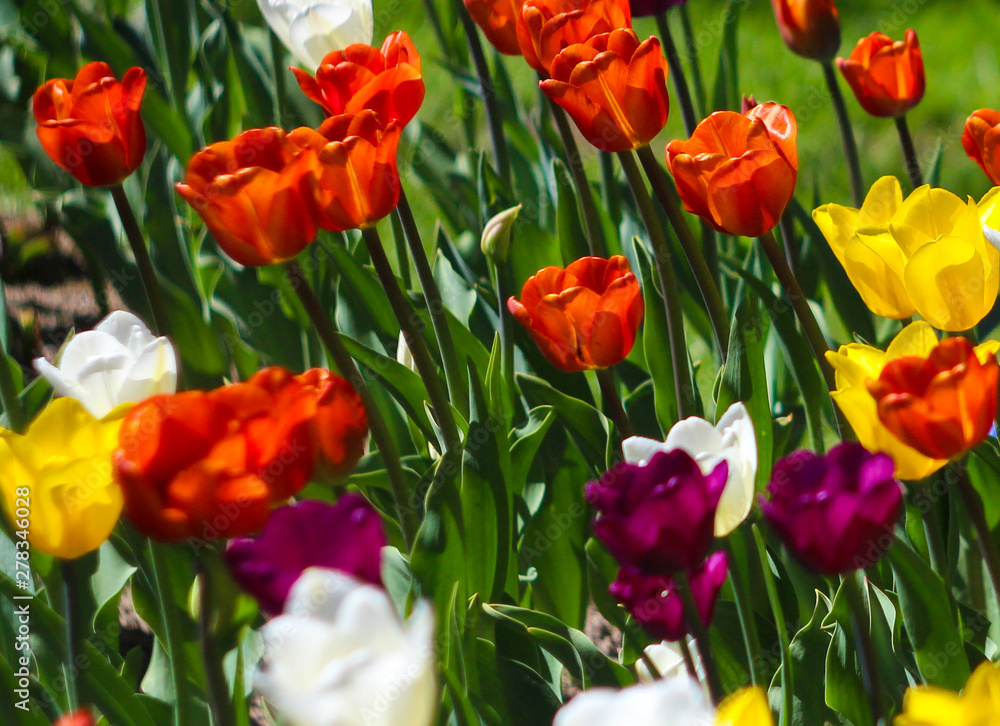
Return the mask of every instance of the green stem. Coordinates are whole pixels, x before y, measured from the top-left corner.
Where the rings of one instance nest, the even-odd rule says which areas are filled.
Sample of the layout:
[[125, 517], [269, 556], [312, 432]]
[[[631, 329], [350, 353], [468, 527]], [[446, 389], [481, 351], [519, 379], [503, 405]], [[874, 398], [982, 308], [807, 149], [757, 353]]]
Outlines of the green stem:
[[60, 561], [62, 578], [67, 653], [64, 667], [67, 686], [67, 694], [69, 710], [73, 712], [79, 705], [76, 683], [77, 677], [76, 671], [80, 640], [80, 616], [77, 589], [80, 585], [76, 560], [69, 559]]
[[862, 570], [841, 576], [851, 613], [851, 622], [855, 637], [855, 643], [862, 671], [862, 677], [868, 697], [872, 718], [872, 723], [879, 724], [882, 718], [881, 692], [880, 677], [875, 659], [875, 653], [871, 637], [868, 614], [864, 602], [864, 595], [858, 583], [858, 577], [864, 577]]
[[399, 286], [396, 276], [385, 254], [380, 237], [374, 227], [367, 227], [362, 233], [370, 258], [412, 355], [418, 372], [424, 382], [437, 423], [441, 430], [446, 451], [455, 454], [461, 450], [461, 440], [448, 396], [426, 344], [417, 324], [419, 320]]
[[991, 579], [997, 601], [1000, 602], [1000, 552], [995, 539], [987, 523], [981, 498], [972, 485], [966, 469], [963, 465], [957, 463], [950, 465], [957, 477], [958, 488], [967, 512], [973, 525], [980, 550]]
[[711, 650], [711, 643], [708, 631], [700, 616], [690, 588], [689, 579], [686, 572], [680, 571], [673, 575], [673, 580], [675, 587], [683, 602], [685, 622], [696, 642], [713, 700], [718, 704], [725, 696], [717, 666]]
[[[453, 402], [457, 405], [466, 400], [466, 393], [462, 388], [462, 379], [455, 346], [448, 320], [447, 311], [425, 250], [421, 237], [405, 192], [401, 192], [396, 212], [402, 225], [409, 250], [421, 287], [432, 325], [438, 344], [449, 394]], [[400, 264], [406, 263], [405, 258]]]
[[619, 394], [612, 369], [606, 368], [595, 371], [600, 388], [605, 411], [616, 427], [618, 436], [623, 439], [634, 435], [634, 429]]
[[718, 288], [715, 277], [706, 260], [701, 247], [692, 232], [684, 215], [676, 189], [664, 170], [656, 159], [651, 147], [647, 145], [638, 150], [639, 159], [656, 196], [679, 240], [700, 291], [708, 313], [722, 361], [727, 360], [730, 331], [729, 319]]
[[794, 706], [793, 678], [789, 631], [787, 626], [773, 573], [770, 567], [766, 544], [758, 527], [755, 523], [752, 528], [756, 544], [760, 567], [763, 575], [769, 602], [774, 615], [781, 651], [782, 668], [781, 673], [781, 682], [783, 702], [780, 718], [780, 726], [791, 726]]
[[169, 335], [170, 330], [166, 304], [141, 230], [128, 199], [123, 186], [120, 184], [110, 188], [119, 215], [137, 266], [153, 318], [156, 335]]
[[782, 215], [779, 225], [786, 262], [793, 275], [798, 276], [799, 272], [799, 259], [797, 241], [794, 231], [791, 215]]
[[680, 106], [685, 129], [688, 136], [692, 134], [697, 124], [697, 120], [690, 91], [676, 46], [673, 40], [666, 13], [664, 12], [656, 16], [657, 26], [664, 49], [665, 56], [668, 62], [670, 74], [673, 78], [678, 102]]
[[687, 54], [690, 63], [692, 80], [695, 95], [701, 108], [706, 108], [706, 94], [702, 79], [698, 49], [698, 43], [694, 35], [691, 19], [687, 5], [681, 5], [679, 9]]
[[848, 167], [853, 200], [855, 207], [861, 208], [865, 197], [865, 190], [861, 170], [857, 145], [853, 130], [848, 113], [832, 62], [826, 60], [822, 65], [824, 76], [836, 114]]
[[912, 188], [916, 189], [924, 184], [919, 161], [911, 134], [909, 128], [906, 116], [903, 115], [895, 118], [895, 122], [904, 154], [907, 170]]
[[[753, 609], [749, 591], [749, 585], [745, 576], [745, 571], [736, 567], [734, 550], [727, 537], [724, 542], [729, 560], [734, 565], [728, 570], [731, 583], [748, 661], [748, 667], [752, 685], [757, 685], [759, 681], [756, 670], [759, 659], [760, 647], [759, 636], [754, 618]], [[752, 543], [749, 537], [749, 530], [745, 527], [741, 527], [744, 533], [747, 549], [746, 554], [749, 562], [752, 556]]]
[[166, 653], [168, 658], [175, 699], [173, 714], [173, 726], [189, 726], [195, 722], [191, 707], [192, 699], [185, 669], [184, 641], [179, 616], [180, 611], [173, 599], [173, 591], [164, 551], [165, 545], [149, 540], [149, 550], [153, 584], [163, 620]]
[[512, 319], [507, 308], [507, 300], [510, 296], [513, 286], [510, 281], [510, 272], [505, 264], [498, 265], [491, 263], [496, 283], [498, 305], [499, 333], [501, 340], [502, 357], [501, 359], [503, 376], [508, 389], [513, 413], [516, 417], [518, 410], [518, 395], [515, 380], [514, 337], [511, 323]]
[[319, 336], [340, 374], [348, 379], [361, 398], [366, 410], [371, 435], [382, 456], [393, 493], [398, 516], [405, 544], [408, 550], [413, 546], [420, 523], [414, 506], [410, 502], [409, 486], [401, 463], [399, 450], [358, 368], [341, 340], [331, 317], [326, 313], [297, 262], [289, 261], [285, 265], [290, 281], [312, 322]]
[[222, 660], [212, 628], [211, 621], [214, 611], [214, 597], [212, 577], [209, 566], [204, 562], [203, 555], [196, 555], [199, 586], [199, 639], [205, 664], [208, 697], [214, 726], [235, 726], [235, 717], [225, 675], [222, 668]]
[[671, 255], [663, 229], [657, 216], [641, 173], [631, 152], [620, 152], [618, 157], [651, 240], [654, 260], [666, 309], [669, 347], [673, 369], [678, 418], [684, 418], [694, 410], [693, 386], [690, 374], [683, 322], [683, 309], [675, 275], [670, 260]]
[[[16, 433], [22, 433], [26, 425], [26, 416], [18, 395], [17, 387], [12, 373], [10, 369], [10, 363], [12, 359], [8, 358], [2, 339], [0, 337], [0, 401], [7, 416], [7, 422], [10, 429]], [[0, 325], [6, 325], [6, 320], [0, 320]]]
[[435, 0], [423, 0], [424, 7], [427, 17], [430, 19], [432, 27], [438, 43], [438, 47], [444, 51], [446, 55], [449, 55], [449, 51], [451, 47], [445, 34], [439, 13], [436, 5]]

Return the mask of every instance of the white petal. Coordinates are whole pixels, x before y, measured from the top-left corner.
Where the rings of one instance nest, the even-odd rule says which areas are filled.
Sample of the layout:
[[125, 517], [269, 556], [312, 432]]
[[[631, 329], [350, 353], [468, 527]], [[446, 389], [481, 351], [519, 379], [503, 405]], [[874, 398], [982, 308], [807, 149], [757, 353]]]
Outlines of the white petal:
[[[668, 641], [651, 644], [644, 649], [645, 657], [652, 661], [661, 678], [667, 679], [685, 675], [687, 671], [685, 660], [678, 644]], [[636, 670], [640, 680], [649, 683], [657, 680], [647, 666], [645, 658], [640, 658], [635, 664]]]
[[691, 417], [676, 423], [669, 431], [664, 444], [670, 449], [682, 449], [695, 458], [699, 458], [698, 454], [712, 454], [717, 455], [722, 453], [722, 436], [711, 423], [699, 417]]
[[131, 313], [124, 311], [114, 311], [95, 326], [94, 331], [106, 333], [110, 335], [128, 348], [133, 355], [137, 355], [156, 338], [141, 319]]
[[645, 465], [655, 453], [669, 450], [664, 443], [650, 438], [636, 436], [632, 436], [625, 439], [622, 443], [622, 449], [624, 458], [627, 463], [641, 465]]
[[291, 20], [289, 27], [289, 48], [310, 71], [317, 69], [325, 56], [335, 50], [341, 50], [354, 43], [373, 44], [373, 13], [370, 1], [316, 3], [303, 9]]
[[258, 5], [265, 20], [282, 43], [287, 49], [291, 47], [288, 30], [290, 22], [290, 15], [288, 18], [283, 11], [283, 7], [285, 3], [274, 0], [257, 0]]
[[758, 464], [758, 451], [755, 431], [753, 422], [743, 402], [737, 402], [730, 407], [719, 421], [716, 426], [722, 435], [724, 449], [734, 445], [739, 453], [738, 458], [744, 468], [752, 469], [755, 477]]
[[335, 621], [339, 609], [348, 593], [362, 585], [359, 581], [341, 571], [318, 567], [310, 567], [303, 571], [290, 590], [284, 609], [285, 614], [308, 616], [331, 623]]
[[74, 379], [68, 378], [56, 367], [43, 358], [38, 358], [33, 361], [34, 368], [52, 387], [57, 395], [76, 399], [86, 408], [91, 415], [100, 418], [110, 411], [109, 403], [100, 390], [92, 393], [82, 386]]
[[557, 712], [553, 726], [635, 726], [639, 724], [669, 723], [678, 726], [709, 726], [715, 722], [714, 708], [709, 704], [697, 682], [684, 674], [675, 678], [630, 686], [619, 691], [603, 688], [591, 689], [575, 697]]
[[157, 394], [171, 394], [176, 392], [177, 380], [177, 362], [175, 350], [166, 337], [154, 338], [140, 353], [126, 375], [117, 394], [116, 404], [128, 402], [138, 402]]

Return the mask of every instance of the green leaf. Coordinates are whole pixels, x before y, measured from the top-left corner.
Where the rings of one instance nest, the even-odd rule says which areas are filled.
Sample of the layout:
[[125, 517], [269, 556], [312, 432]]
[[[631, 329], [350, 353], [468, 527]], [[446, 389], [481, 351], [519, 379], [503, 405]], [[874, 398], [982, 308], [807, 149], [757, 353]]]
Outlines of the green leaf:
[[528, 478], [529, 471], [537, 453], [549, 429], [556, 418], [556, 412], [553, 406], [540, 406], [528, 412], [528, 419], [525, 424], [511, 432], [510, 436], [513, 442], [510, 450], [512, 462], [512, 492], [519, 495], [523, 490]]
[[[814, 674], [823, 673], [832, 638], [829, 632], [823, 630], [822, 623], [833, 605], [823, 593], [816, 591], [816, 603], [809, 621], [793, 636], [790, 646], [791, 657], [796, 672], [802, 674]], [[810, 726], [835, 721], [834, 715], [828, 706], [823, 691], [801, 683], [794, 691], [794, 708], [792, 722], [792, 726]]]
[[643, 331], [643, 351], [647, 368], [654, 387], [654, 405], [663, 436], [678, 419], [678, 414], [672, 362], [668, 342], [669, 338], [667, 320], [663, 300], [659, 293], [658, 279], [650, 258], [644, 247], [635, 240], [634, 245], [639, 261], [638, 269], [641, 281], [645, 307], [645, 313]]
[[607, 446], [608, 436], [607, 422], [603, 414], [591, 405], [562, 393], [540, 378], [522, 373], [517, 373], [516, 378], [525, 397], [534, 405], [550, 405], [555, 409], [595, 471], [602, 472], [606, 467], [605, 451]]

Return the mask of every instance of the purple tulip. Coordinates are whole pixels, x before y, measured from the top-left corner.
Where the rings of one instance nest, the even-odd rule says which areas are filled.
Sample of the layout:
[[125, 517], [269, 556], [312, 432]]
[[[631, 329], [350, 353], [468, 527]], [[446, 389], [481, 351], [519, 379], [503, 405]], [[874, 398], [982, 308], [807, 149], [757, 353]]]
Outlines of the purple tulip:
[[673, 571], [694, 569], [705, 559], [713, 540], [715, 511], [728, 478], [728, 466], [724, 460], [707, 475], [703, 474], [697, 462], [683, 450], [656, 453], [645, 465], [619, 463], [598, 481], [587, 484], [586, 499], [601, 513], [593, 526], [595, 534], [624, 567], [633, 567], [647, 574], [668, 574]]
[[[682, 600], [671, 577], [660, 575], [646, 575], [633, 568], [623, 568], [609, 588], [609, 592], [622, 602], [638, 623], [653, 637], [660, 640], [678, 641], [689, 631], [685, 624]], [[726, 554], [720, 551], [713, 554], [699, 567], [689, 572], [688, 576], [693, 598], [701, 619], [707, 627], [711, 622], [717, 597], [727, 577], [728, 565]]]
[[235, 579], [242, 587], [256, 598], [264, 610], [272, 614], [281, 613], [291, 587], [306, 568], [319, 567], [341, 570], [364, 582], [381, 585], [380, 565], [382, 548], [386, 541], [379, 515], [364, 498], [356, 494], [345, 494], [335, 505], [309, 500], [276, 509], [257, 538], [233, 538], [226, 551], [226, 560]]
[[824, 456], [807, 451], [797, 451], [779, 461], [775, 466], [767, 490], [769, 498], [761, 497], [761, 506], [765, 517], [790, 550], [811, 568], [823, 574], [835, 575], [870, 566], [878, 561], [893, 541], [893, 530], [902, 506], [902, 493], [899, 483], [893, 478], [894, 462], [886, 453], [869, 453], [858, 443], [841, 443]]
[[637, 17], [656, 15], [662, 14], [670, 8], [684, 4], [687, 0], [630, 0], [631, 12], [632, 16]]

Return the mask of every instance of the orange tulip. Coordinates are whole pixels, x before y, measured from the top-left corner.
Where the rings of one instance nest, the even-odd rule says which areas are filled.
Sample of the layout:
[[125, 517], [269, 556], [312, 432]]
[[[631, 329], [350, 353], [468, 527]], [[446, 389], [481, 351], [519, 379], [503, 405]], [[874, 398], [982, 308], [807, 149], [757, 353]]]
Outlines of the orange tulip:
[[266, 368], [247, 381], [207, 392], [198, 391], [155, 396], [137, 405], [125, 416], [119, 436], [119, 448], [113, 456], [115, 475], [123, 490], [126, 514], [141, 532], [161, 541], [179, 541], [193, 536], [208, 540], [251, 534], [265, 524], [272, 507], [298, 492], [320, 467], [324, 475], [344, 476], [362, 456], [368, 421], [359, 397], [346, 381], [325, 370], [312, 370], [297, 376], [281, 368]]
[[833, 0], [772, 0], [772, 5], [779, 30], [787, 46], [798, 55], [818, 61], [829, 61], [834, 57], [841, 44], [841, 36], [838, 12]]
[[631, 29], [620, 29], [593, 37], [584, 43], [571, 45], [556, 56], [551, 67], [551, 78], [540, 82], [541, 90], [567, 111], [589, 142], [601, 150], [612, 152], [632, 150], [648, 144], [666, 124], [669, 108], [669, 99], [666, 87], [667, 63], [661, 52], [659, 40], [653, 36], [640, 44], [636, 35]]
[[542, 352], [552, 364], [564, 371], [571, 372], [604, 368], [615, 365], [626, 357], [632, 348], [644, 311], [644, 304], [639, 284], [624, 257], [617, 254], [609, 259], [588, 257], [577, 260], [564, 269], [554, 266], [545, 268], [527, 280], [523, 288], [520, 302], [512, 296], [507, 303], [509, 311], [530, 333]]
[[96, 720], [90, 710], [86, 708], [81, 708], [76, 711], [65, 713], [58, 718], [53, 724], [53, 726], [95, 726]]
[[1000, 185], [1000, 111], [988, 109], [980, 109], [971, 114], [966, 122], [962, 138], [962, 144], [968, 156], [980, 166], [994, 185]]
[[774, 102], [752, 107], [746, 115], [728, 111], [715, 112], [699, 124], [689, 140], [673, 140], [667, 147], [667, 164], [675, 178], [679, 194], [687, 210], [699, 216], [717, 230], [732, 235], [758, 237], [770, 231], [778, 222], [794, 191], [798, 166], [796, 143], [797, 123], [790, 109]]
[[480, 28], [488, 40], [499, 52], [509, 55], [520, 55], [521, 51], [517, 38], [516, 25], [524, 0], [464, 0], [465, 5], [473, 20]]
[[325, 109], [328, 115], [355, 114], [367, 108], [375, 111], [383, 125], [395, 120], [402, 128], [412, 119], [421, 106], [425, 93], [425, 88], [421, 73], [420, 57], [409, 36], [402, 30], [388, 35], [380, 49], [362, 44], [353, 44], [342, 50], [336, 50], [325, 56], [314, 77], [299, 68], [291, 68], [304, 94]]
[[868, 382], [868, 389], [877, 402], [879, 420], [899, 439], [926, 456], [937, 459], [950, 459], [962, 455], [987, 437], [997, 413], [1000, 367], [994, 355], [988, 354], [982, 362], [971, 343], [961, 336], [944, 339], [927, 357], [909, 356], [896, 359], [886, 364], [878, 379]]
[[177, 191], [201, 216], [223, 250], [236, 261], [247, 266], [267, 265], [293, 258], [316, 237], [315, 210], [316, 158], [312, 150], [293, 143], [283, 129], [273, 128], [247, 130], [233, 140], [214, 144], [198, 152], [189, 163], [184, 183], [176, 184]]
[[107, 63], [95, 62], [82, 66], [75, 79], [52, 79], [37, 89], [33, 99], [33, 112], [38, 126], [37, 133], [42, 146], [55, 163], [87, 186], [111, 186], [119, 184], [133, 172], [143, 160], [146, 149], [146, 137], [143, 123], [139, 112], [146, 85], [146, 76], [143, 69], [136, 67], [129, 69], [119, 83]]
[[374, 111], [364, 110], [355, 115], [342, 115], [329, 118], [315, 131], [302, 128], [291, 133], [296, 143], [313, 150], [318, 158], [318, 185], [319, 225], [325, 229], [339, 231], [373, 226], [392, 211], [398, 203], [401, 189], [396, 157], [401, 131], [399, 125], [393, 120], [383, 127]]
[[889, 36], [876, 32], [860, 40], [848, 60], [837, 58], [837, 65], [845, 79], [851, 87], [860, 105], [871, 115], [877, 117], [900, 117], [920, 102], [925, 92], [925, 75], [921, 51], [915, 31], [908, 29], [904, 41], [893, 42]]
[[619, 29], [631, 28], [631, 14], [629, 0], [525, 0], [517, 22], [516, 31], [522, 54], [530, 66], [546, 76], [554, 59], [564, 49], [572, 45], [585, 42], [592, 37]]

